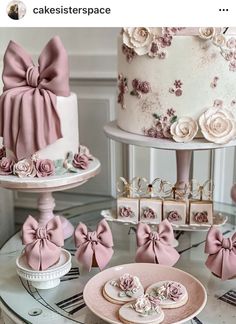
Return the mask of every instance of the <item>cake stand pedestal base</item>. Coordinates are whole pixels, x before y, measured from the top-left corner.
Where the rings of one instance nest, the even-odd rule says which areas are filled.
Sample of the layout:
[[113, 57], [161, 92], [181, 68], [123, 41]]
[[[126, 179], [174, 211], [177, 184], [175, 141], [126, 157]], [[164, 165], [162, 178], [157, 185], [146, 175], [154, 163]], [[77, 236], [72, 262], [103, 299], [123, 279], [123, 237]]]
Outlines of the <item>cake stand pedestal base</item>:
[[[55, 205], [55, 201], [52, 194], [54, 192], [75, 188], [82, 185], [95, 176], [100, 172], [100, 163], [98, 159], [94, 158], [90, 163], [86, 170], [79, 170], [78, 173], [69, 173], [59, 176], [52, 176], [45, 178], [19, 178], [15, 176], [11, 175], [5, 176], [0, 176], [0, 187], [13, 190], [24, 192], [33, 193], [39, 193], [38, 203], [37, 207], [39, 212], [38, 217], [38, 221], [41, 226], [43, 226], [51, 219], [56, 216], [53, 212]], [[64, 234], [64, 239], [69, 238], [73, 234], [74, 228], [72, 224], [64, 217], [60, 216], [61, 217]]]
[[186, 185], [189, 183], [189, 179], [191, 162], [192, 154], [192, 150], [176, 150], [176, 156], [177, 176], [177, 180], [175, 185], [177, 189], [184, 189], [185, 185]]
[[[52, 192], [45, 192], [39, 194], [38, 205], [39, 214], [38, 215], [38, 221], [41, 226], [43, 226], [48, 223], [49, 220], [58, 215], [54, 214], [53, 211], [55, 207], [55, 201], [53, 197]], [[74, 228], [72, 224], [64, 217], [59, 215], [61, 220], [63, 229], [64, 237], [65, 239], [71, 237], [74, 231]]]

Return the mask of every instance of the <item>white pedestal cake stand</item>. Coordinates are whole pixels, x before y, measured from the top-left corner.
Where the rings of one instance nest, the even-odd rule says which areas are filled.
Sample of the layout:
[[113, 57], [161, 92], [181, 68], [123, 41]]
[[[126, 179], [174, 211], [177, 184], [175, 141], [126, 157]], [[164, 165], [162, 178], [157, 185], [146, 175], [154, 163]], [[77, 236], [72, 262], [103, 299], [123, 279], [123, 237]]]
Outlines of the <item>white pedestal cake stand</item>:
[[[78, 173], [68, 173], [64, 175], [58, 176], [51, 176], [47, 178], [19, 178], [15, 176], [0, 176], [0, 187], [4, 188], [18, 191], [35, 193], [39, 193], [38, 206], [39, 213], [38, 218], [39, 223], [42, 225], [46, 224], [51, 218], [55, 216], [53, 212], [55, 205], [55, 201], [52, 194], [53, 192], [65, 190], [74, 188], [80, 186], [99, 173], [101, 165], [98, 159], [94, 158], [94, 160], [90, 162], [88, 169], [84, 170], [79, 170]], [[64, 238], [70, 237], [73, 233], [74, 229], [71, 223], [64, 217], [60, 216], [62, 221], [63, 228], [64, 234]]]
[[[117, 126], [117, 122], [116, 120], [107, 124], [104, 128], [105, 134], [110, 138], [116, 141], [122, 142], [122, 143], [152, 148], [168, 150], [176, 150], [176, 158], [177, 174], [176, 187], [181, 188], [184, 184], [189, 182], [190, 167], [191, 163], [192, 152], [195, 150], [204, 150], [215, 149], [219, 148], [226, 147], [236, 146], [236, 140], [232, 141], [227, 144], [223, 146], [219, 144], [210, 143], [204, 139], [195, 139], [188, 143], [178, 143], [168, 139], [160, 139], [152, 138], [127, 132], [121, 129]], [[207, 226], [186, 226], [176, 226], [176, 229], [183, 230], [203, 230], [203, 228], [207, 230]], [[223, 217], [222, 220], [222, 224], [226, 223], [227, 218]]]

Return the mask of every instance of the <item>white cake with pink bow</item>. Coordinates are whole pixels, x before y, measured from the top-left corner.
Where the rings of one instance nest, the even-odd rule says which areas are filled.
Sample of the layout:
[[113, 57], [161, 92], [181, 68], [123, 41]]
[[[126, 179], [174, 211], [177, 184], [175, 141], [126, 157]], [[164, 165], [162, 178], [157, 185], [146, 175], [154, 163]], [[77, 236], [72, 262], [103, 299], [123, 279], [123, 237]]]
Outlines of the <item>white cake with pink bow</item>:
[[165, 138], [172, 139], [177, 142], [189, 142], [198, 137], [204, 137], [207, 141], [219, 144], [225, 144], [236, 138], [236, 34], [235, 28], [216, 28], [212, 27], [202, 28], [185, 28], [169, 27], [161, 28], [130, 27], [123, 28], [118, 40], [118, 126], [127, 132], [144, 135], [154, 138]]
[[39, 56], [38, 64], [34, 64], [30, 55], [17, 43], [10, 41], [4, 56], [2, 77], [4, 86], [2, 95], [0, 97], [0, 135], [3, 139], [3, 145], [0, 149], [0, 175], [15, 175], [21, 177], [43, 177], [62, 174], [87, 169], [93, 157], [87, 148], [79, 144], [78, 110], [76, 94], [70, 92], [69, 85], [69, 69], [67, 53], [59, 37], [54, 37], [46, 45]]

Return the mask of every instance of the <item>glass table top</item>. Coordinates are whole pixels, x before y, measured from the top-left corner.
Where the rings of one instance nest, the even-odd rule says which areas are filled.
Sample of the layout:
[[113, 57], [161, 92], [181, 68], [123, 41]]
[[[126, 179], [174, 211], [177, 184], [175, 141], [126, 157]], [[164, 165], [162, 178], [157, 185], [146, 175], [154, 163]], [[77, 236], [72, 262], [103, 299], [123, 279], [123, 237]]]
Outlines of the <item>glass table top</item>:
[[[4, 312], [16, 323], [47, 323], [54, 324], [67, 323], [99, 324], [106, 323], [91, 313], [84, 303], [83, 298], [83, 288], [87, 281], [99, 271], [96, 267], [89, 274], [80, 268], [74, 257], [71, 271], [61, 279], [61, 284], [56, 288], [49, 290], [38, 290], [31, 286], [28, 281], [25, 281], [19, 278], [16, 273], [15, 263], [16, 257], [20, 254], [22, 247], [19, 233], [17, 233], [3, 246], [0, 252], [0, 286], [1, 306]], [[204, 251], [206, 232], [180, 232], [175, 232], [179, 245], [177, 248], [181, 256], [175, 267], [183, 270], [191, 274], [200, 280], [207, 290], [208, 301], [206, 306], [202, 312], [191, 321], [186, 323], [199, 324], [231, 324], [236, 323], [236, 280], [222, 281], [212, 275], [205, 265], [206, 256]], [[136, 230], [134, 226], [111, 222], [110, 225], [113, 235], [114, 243], [114, 255], [108, 267], [134, 262], [136, 247]], [[80, 222], [84, 222], [90, 230], [95, 230], [97, 222], [102, 219], [100, 215], [101, 210], [110, 208], [113, 204], [111, 200], [68, 209], [63, 213], [75, 226]], [[230, 223], [226, 224], [220, 228], [225, 236], [231, 236], [235, 229], [235, 218], [236, 208], [229, 205], [216, 204], [215, 209], [228, 214]], [[65, 241], [65, 247], [74, 256], [75, 252], [73, 238], [70, 238]]]

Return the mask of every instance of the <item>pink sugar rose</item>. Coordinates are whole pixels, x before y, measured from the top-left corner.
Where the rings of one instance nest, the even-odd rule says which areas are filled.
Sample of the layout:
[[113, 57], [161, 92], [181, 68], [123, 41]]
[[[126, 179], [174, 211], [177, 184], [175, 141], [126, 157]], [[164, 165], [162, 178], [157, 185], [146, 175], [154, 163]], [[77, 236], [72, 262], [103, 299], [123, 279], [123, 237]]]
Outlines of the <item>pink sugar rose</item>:
[[198, 212], [194, 214], [194, 219], [196, 222], [201, 224], [202, 223], [208, 223], [208, 213], [205, 211], [201, 212]]
[[136, 90], [140, 90], [139, 89], [141, 82], [139, 79], [133, 79], [132, 83], [132, 87]]
[[131, 208], [129, 207], [121, 207], [119, 210], [119, 215], [122, 217], [133, 217], [134, 215], [134, 214]]
[[37, 177], [45, 177], [49, 176], [54, 175], [55, 171], [55, 167], [53, 161], [48, 159], [43, 159], [45, 160], [37, 160], [35, 164], [37, 175]]
[[169, 212], [169, 213], [167, 217], [168, 221], [172, 222], [181, 220], [182, 219], [178, 212], [176, 211], [173, 211]]
[[183, 92], [179, 87], [175, 92], [176, 97], [177, 96], [181, 96]]
[[87, 156], [89, 160], [93, 160], [93, 155], [92, 155], [87, 147], [83, 145], [80, 145], [79, 148], [79, 154], [82, 155], [83, 155], [83, 154]]
[[163, 128], [163, 137], [166, 138], [172, 138], [170, 131], [170, 125], [165, 125]]
[[140, 282], [138, 278], [129, 274], [124, 274], [124, 275], [120, 277], [119, 282], [119, 288], [124, 291], [136, 291], [138, 290], [140, 286]]
[[138, 89], [140, 91], [145, 94], [149, 93], [151, 91], [151, 87], [149, 83], [150, 82], [144, 81], [142, 82], [140, 82]]
[[0, 161], [0, 175], [11, 175], [13, 172], [14, 161], [6, 157], [3, 157]]
[[6, 157], [6, 150], [4, 146], [0, 149], [0, 160], [4, 157]]
[[75, 154], [72, 163], [75, 168], [82, 169], [84, 170], [88, 168], [89, 162], [89, 158], [84, 154]]
[[21, 178], [28, 177], [34, 177], [36, 176], [36, 172], [35, 163], [33, 160], [29, 159], [23, 159], [14, 164], [13, 171], [14, 174]]
[[168, 298], [174, 301], [177, 301], [183, 296], [184, 292], [182, 286], [177, 283], [173, 282], [169, 282], [171, 283], [168, 283], [167, 288], [167, 294]]
[[157, 130], [153, 127], [150, 128], [145, 130], [145, 135], [151, 137], [156, 138], [157, 136]]
[[143, 218], [148, 219], [155, 219], [156, 215], [154, 211], [150, 208], [145, 208], [143, 211]]

